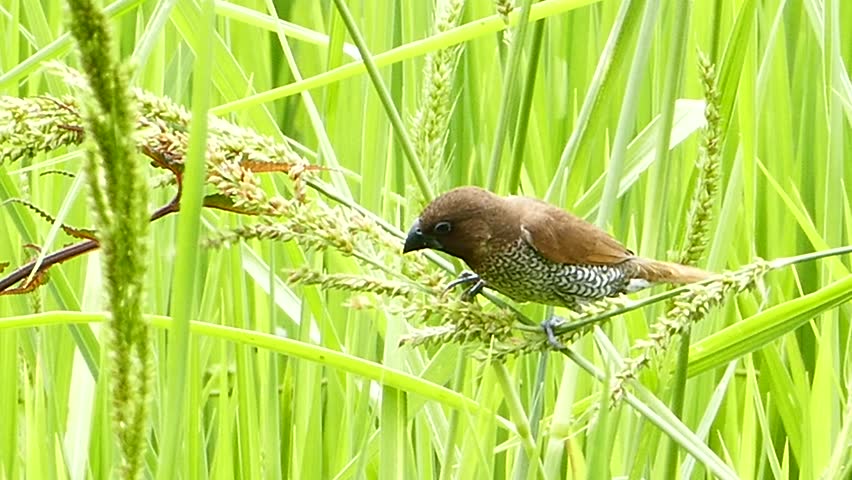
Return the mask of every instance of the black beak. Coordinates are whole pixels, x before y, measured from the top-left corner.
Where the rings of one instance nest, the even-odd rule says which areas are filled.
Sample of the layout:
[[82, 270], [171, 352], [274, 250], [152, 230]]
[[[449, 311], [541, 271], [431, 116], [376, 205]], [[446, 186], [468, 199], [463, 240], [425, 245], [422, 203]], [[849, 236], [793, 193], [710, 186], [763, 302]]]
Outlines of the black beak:
[[408, 233], [404, 244], [403, 253], [406, 253], [423, 249], [428, 248], [440, 250], [442, 247], [440, 243], [432, 236], [424, 234], [423, 233], [420, 227], [420, 221], [418, 218], [412, 226]]

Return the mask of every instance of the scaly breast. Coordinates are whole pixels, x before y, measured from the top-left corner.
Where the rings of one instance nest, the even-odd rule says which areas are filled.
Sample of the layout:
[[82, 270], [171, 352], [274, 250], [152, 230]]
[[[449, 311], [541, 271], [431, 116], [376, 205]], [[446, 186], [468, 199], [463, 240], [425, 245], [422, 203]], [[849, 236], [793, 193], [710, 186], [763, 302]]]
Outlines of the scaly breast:
[[485, 282], [487, 286], [519, 302], [533, 302], [576, 309], [578, 300], [591, 300], [624, 293], [628, 283], [625, 273], [619, 266], [579, 265], [559, 264], [546, 259], [527, 243], [521, 239], [498, 252], [492, 252], [485, 260], [475, 267], [471, 266]]

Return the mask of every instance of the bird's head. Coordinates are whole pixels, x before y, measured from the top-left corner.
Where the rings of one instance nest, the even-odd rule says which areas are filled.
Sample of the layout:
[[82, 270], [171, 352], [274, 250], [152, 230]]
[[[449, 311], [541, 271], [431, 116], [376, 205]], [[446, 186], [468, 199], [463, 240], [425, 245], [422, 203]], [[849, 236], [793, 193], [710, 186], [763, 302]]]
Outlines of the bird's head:
[[493, 240], [513, 223], [508, 218], [503, 198], [477, 187], [462, 187], [450, 191], [434, 199], [424, 210], [409, 230], [403, 249], [404, 253], [428, 248], [444, 252], [463, 260], [472, 267], [482, 256], [487, 254]]

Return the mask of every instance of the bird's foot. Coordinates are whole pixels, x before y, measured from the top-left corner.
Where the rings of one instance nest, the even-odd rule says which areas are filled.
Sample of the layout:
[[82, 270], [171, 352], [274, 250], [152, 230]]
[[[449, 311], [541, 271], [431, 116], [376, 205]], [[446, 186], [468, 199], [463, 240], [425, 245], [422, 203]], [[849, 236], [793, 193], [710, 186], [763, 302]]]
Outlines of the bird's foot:
[[464, 270], [459, 274], [457, 278], [448, 284], [441, 294], [444, 295], [456, 286], [470, 283], [474, 283], [462, 293], [461, 298], [466, 301], [472, 300], [475, 296], [479, 294], [485, 286], [485, 283], [480, 276], [468, 270]]
[[471, 271], [467, 270], [463, 270], [457, 277], [457, 278], [448, 284], [445, 288], [442, 293], [445, 294], [450, 290], [459, 285], [468, 283], [476, 281], [480, 279], [480, 277]]
[[483, 289], [486, 285], [485, 281], [477, 276], [477, 279], [473, 285], [463, 292], [461, 298], [466, 301], [472, 301]]
[[554, 329], [566, 323], [565, 319], [562, 318], [555, 315], [553, 315], [541, 323], [541, 327], [547, 337], [548, 344], [555, 350], [565, 350], [566, 348], [556, 337]]

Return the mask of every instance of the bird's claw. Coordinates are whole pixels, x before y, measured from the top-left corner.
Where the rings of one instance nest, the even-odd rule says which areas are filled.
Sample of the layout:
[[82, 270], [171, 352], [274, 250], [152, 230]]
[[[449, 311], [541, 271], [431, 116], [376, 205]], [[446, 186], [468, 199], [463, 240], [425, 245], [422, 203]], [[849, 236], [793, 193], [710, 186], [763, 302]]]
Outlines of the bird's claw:
[[555, 350], [565, 350], [566, 348], [556, 337], [554, 329], [564, 324], [565, 320], [562, 318], [554, 315], [541, 323], [541, 327], [547, 337], [548, 344]]
[[459, 285], [479, 280], [479, 276], [472, 272], [468, 270], [464, 270], [458, 275], [456, 279], [449, 283], [444, 289], [442, 294], [446, 294], [450, 290]]
[[474, 283], [462, 293], [461, 298], [466, 301], [472, 300], [475, 296], [479, 294], [485, 286], [485, 282], [480, 277], [480, 276], [468, 270], [464, 270], [459, 274], [457, 278], [448, 284], [443, 291], [442, 294], [443, 296], [456, 286], [470, 283]]
[[477, 278], [476, 282], [470, 287], [463, 292], [461, 298], [466, 301], [472, 301], [482, 290], [486, 286], [485, 281], [478, 277]]

